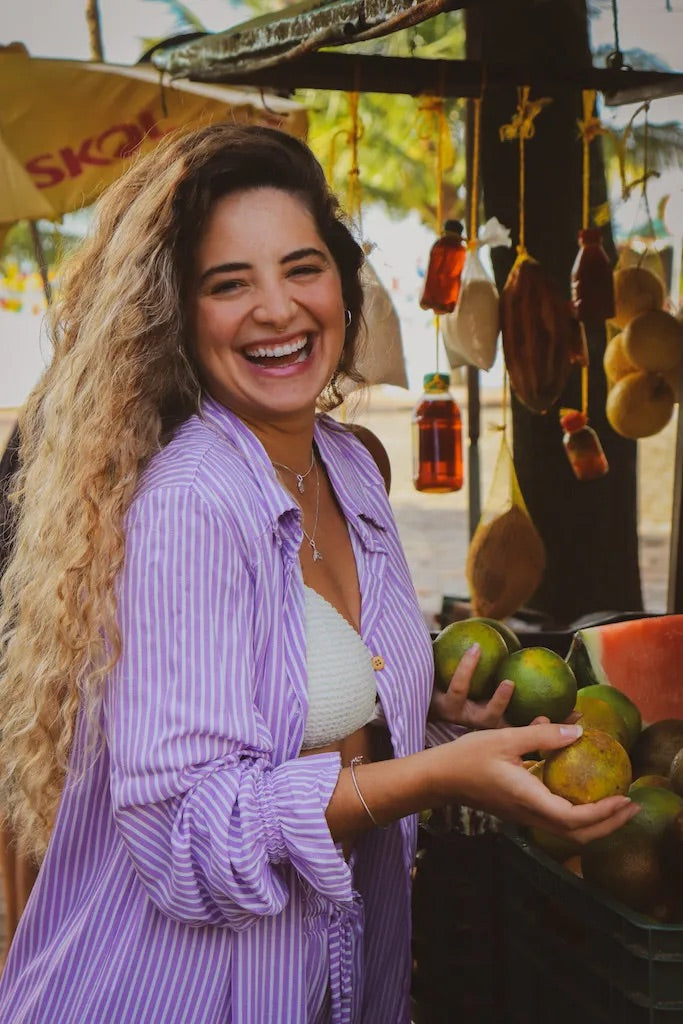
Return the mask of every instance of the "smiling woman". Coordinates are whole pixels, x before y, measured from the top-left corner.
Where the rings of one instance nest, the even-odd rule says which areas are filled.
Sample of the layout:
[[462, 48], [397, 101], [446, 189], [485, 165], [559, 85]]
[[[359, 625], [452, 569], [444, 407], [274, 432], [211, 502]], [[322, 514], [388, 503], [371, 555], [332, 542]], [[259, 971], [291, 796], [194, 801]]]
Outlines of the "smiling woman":
[[[61, 297], [51, 311], [55, 356], [22, 415], [16, 539], [3, 581], [0, 627], [0, 791], [22, 843], [42, 856], [42, 865], [0, 979], [1, 1024], [38, 1021], [54, 1024], [262, 1024], [267, 1021], [320, 1024], [408, 1024], [411, 959], [410, 884], [419, 809], [457, 801], [584, 840], [610, 832], [633, 813], [625, 797], [576, 808], [550, 793], [521, 766], [524, 751], [564, 747], [577, 737], [577, 727], [541, 723], [522, 729], [497, 728], [512, 691], [504, 681], [486, 705], [467, 699], [478, 651], [465, 654], [446, 692], [433, 695], [433, 648], [409, 575], [385, 486], [389, 468], [377, 438], [328, 417], [344, 377], [356, 380], [363, 255], [307, 146], [268, 128], [219, 124], [165, 139], [152, 156], [136, 162], [100, 203], [92, 235], [64, 272]], [[470, 734], [425, 751], [425, 726], [430, 705], [433, 717], [474, 727]]]

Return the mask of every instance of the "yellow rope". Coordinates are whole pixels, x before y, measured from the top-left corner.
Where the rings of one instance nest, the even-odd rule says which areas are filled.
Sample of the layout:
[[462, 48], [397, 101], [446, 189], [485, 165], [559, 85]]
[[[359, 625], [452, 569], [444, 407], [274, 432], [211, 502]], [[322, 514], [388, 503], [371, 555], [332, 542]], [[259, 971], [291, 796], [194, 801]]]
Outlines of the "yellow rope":
[[530, 86], [517, 87], [518, 104], [511, 122], [500, 127], [500, 137], [502, 141], [518, 139], [520, 152], [519, 171], [520, 180], [519, 189], [519, 241], [517, 252], [519, 257], [526, 256], [525, 235], [525, 142], [533, 137], [535, 133], [535, 119], [544, 107], [553, 101], [549, 98], [529, 99]]
[[361, 136], [361, 129], [359, 117], [359, 92], [350, 92], [348, 96], [351, 120], [351, 129], [348, 136], [351, 150], [351, 165], [349, 173], [348, 208], [348, 213], [352, 218], [356, 218], [360, 229], [361, 217], [361, 194], [360, 173], [358, 159], [358, 143]]
[[607, 134], [600, 121], [594, 114], [594, 109], [597, 92], [593, 90], [582, 90], [583, 118], [577, 121], [583, 145], [583, 182], [582, 227], [587, 228], [590, 224], [590, 143], [600, 135]]
[[476, 97], [474, 101], [473, 130], [473, 151], [471, 173], [470, 224], [468, 246], [471, 249], [476, 247], [478, 211], [478, 192], [480, 149], [481, 117], [481, 97]]

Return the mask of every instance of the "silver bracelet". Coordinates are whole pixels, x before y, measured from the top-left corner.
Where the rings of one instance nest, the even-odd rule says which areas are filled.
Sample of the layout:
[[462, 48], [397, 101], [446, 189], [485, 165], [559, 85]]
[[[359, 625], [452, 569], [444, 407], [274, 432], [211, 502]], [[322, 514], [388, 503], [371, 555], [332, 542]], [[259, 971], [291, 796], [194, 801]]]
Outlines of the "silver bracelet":
[[389, 828], [389, 825], [382, 826], [377, 821], [367, 804], [363, 796], [359, 787], [355, 772], [356, 766], [364, 763], [364, 757], [360, 754], [351, 759], [349, 767], [350, 769], [352, 781], [358, 797], [363, 807], [369, 818], [375, 827], [385, 830]]

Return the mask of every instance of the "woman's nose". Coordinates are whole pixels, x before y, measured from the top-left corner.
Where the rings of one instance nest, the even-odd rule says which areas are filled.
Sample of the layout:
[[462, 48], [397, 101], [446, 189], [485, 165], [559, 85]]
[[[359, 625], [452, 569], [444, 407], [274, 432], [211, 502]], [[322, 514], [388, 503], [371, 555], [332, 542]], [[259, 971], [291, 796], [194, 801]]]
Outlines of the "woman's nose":
[[280, 328], [285, 327], [290, 323], [296, 311], [296, 305], [286, 287], [272, 286], [262, 292], [254, 309], [254, 318], [261, 323], [268, 323]]

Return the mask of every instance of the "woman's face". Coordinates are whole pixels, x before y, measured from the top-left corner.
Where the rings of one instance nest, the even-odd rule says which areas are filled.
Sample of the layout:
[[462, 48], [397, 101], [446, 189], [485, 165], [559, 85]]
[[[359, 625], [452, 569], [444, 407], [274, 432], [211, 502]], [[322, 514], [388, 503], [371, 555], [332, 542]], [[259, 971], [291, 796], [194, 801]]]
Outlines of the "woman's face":
[[271, 187], [233, 193], [216, 201], [197, 250], [193, 313], [195, 353], [204, 384], [212, 396], [250, 423], [276, 422], [314, 413], [316, 400], [332, 376], [340, 358], [345, 338], [345, 313], [339, 272], [332, 256], [320, 237], [311, 213], [296, 196]]

